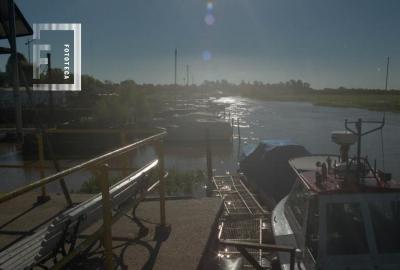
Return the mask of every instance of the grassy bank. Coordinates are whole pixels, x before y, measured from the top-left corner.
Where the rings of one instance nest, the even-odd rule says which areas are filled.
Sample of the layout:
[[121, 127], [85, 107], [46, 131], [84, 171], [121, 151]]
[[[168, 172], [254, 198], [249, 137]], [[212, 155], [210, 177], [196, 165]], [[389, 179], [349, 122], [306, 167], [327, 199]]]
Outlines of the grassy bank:
[[296, 101], [309, 102], [315, 105], [320, 106], [345, 107], [357, 108], [378, 111], [383, 111], [400, 112], [400, 94], [394, 93], [384, 93], [380, 94], [374, 93], [364, 93], [319, 93], [316, 91], [312, 93], [298, 94], [268, 94], [253, 96], [245, 96], [258, 99], [273, 101]]

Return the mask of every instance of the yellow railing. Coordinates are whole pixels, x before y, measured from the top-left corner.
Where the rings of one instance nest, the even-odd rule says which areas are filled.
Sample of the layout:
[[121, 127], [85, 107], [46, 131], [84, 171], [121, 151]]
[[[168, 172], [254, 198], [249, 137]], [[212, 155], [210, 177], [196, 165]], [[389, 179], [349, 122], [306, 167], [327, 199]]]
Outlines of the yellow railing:
[[[103, 226], [81, 245], [78, 249], [68, 256], [61, 262], [65, 263], [72, 258], [74, 254], [91, 242], [103, 237], [107, 270], [112, 268], [112, 246], [111, 229], [112, 223], [116, 221], [112, 216], [112, 211], [110, 201], [108, 172], [108, 168], [105, 163], [112, 159], [129, 153], [138, 148], [148, 145], [154, 145], [158, 161], [158, 185], [160, 200], [160, 226], [166, 226], [165, 201], [165, 190], [164, 177], [165, 173], [164, 164], [164, 153], [162, 141], [167, 134], [165, 130], [160, 131], [156, 134], [145, 138], [112, 151], [89, 160], [46, 177], [44, 177], [39, 180], [10, 192], [0, 197], [0, 204], [5, 202], [38, 188], [44, 189], [45, 185], [61, 179], [76, 172], [88, 169], [98, 168], [101, 176], [96, 178], [102, 194], [103, 214]], [[44, 176], [44, 167], [43, 140], [42, 135], [38, 133], [39, 168], [41, 171], [41, 176]], [[49, 133], [62, 132], [58, 130], [49, 130]], [[75, 133], [83, 133], [88, 130], [79, 130]], [[127, 170], [130, 169], [124, 166], [123, 169]], [[101, 132], [105, 130], [96, 130]], [[70, 130], [68, 132], [74, 132]]]
[[[50, 134], [119, 134], [121, 146], [124, 146], [128, 144], [127, 134], [143, 135], [147, 135], [156, 133], [156, 131], [158, 135], [166, 131], [159, 128], [155, 129], [139, 129], [141, 130], [124, 129], [60, 129], [53, 128], [44, 130], [45, 133]], [[38, 159], [37, 162], [30, 162], [27, 164], [0, 164], [0, 168], [13, 168], [17, 169], [21, 168], [34, 168], [39, 170], [40, 176], [43, 180], [45, 177], [45, 169], [50, 169], [53, 167], [45, 165], [44, 145], [44, 141], [43, 134], [40, 130], [33, 128], [24, 128], [24, 132], [28, 132], [36, 135], [37, 147], [37, 155]], [[122, 170], [126, 174], [129, 169], [126, 157], [122, 162], [122, 167], [118, 168], [108, 168], [111, 170]], [[41, 186], [41, 197], [47, 197], [46, 188], [46, 183]], [[0, 128], [0, 132], [15, 132], [15, 128]], [[72, 204], [68, 194], [65, 194], [65, 190], [63, 190], [64, 194], [68, 203], [68, 204]], [[57, 178], [61, 181], [64, 181], [62, 176]], [[0, 204], [3, 198], [0, 196]], [[72, 169], [70, 168], [63, 168], [66, 169]], [[49, 181], [53, 183], [53, 180]], [[140, 145], [136, 147], [137, 149]], [[150, 136], [150, 138], [154, 136]]]

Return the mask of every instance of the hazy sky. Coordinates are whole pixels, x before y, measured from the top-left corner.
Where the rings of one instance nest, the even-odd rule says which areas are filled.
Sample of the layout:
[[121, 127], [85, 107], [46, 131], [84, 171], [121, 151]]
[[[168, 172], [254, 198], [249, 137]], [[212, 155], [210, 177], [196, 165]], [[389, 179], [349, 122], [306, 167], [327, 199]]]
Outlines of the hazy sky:
[[[117, 1], [95, 0], [73, 0], [69, 1], [49, 0], [17, 0], [16, 2], [30, 23], [60, 23], [77, 22], [82, 24], [82, 72], [104, 79], [116, 81], [131, 78], [138, 82], [159, 83], [173, 83], [173, 53], [176, 46], [179, 51], [179, 81], [183, 82], [185, 65], [189, 64], [196, 83], [206, 80], [226, 79], [234, 82], [258, 80], [268, 82], [277, 82], [292, 79], [301, 79], [309, 82], [315, 88], [346, 86], [353, 87], [384, 88], [386, 56], [391, 56], [390, 88], [400, 88], [400, 0], [217, 0], [207, 5], [207, 0], [121, 0]], [[26, 54], [25, 38], [21, 38], [18, 49]], [[5, 57], [1, 56], [2, 64]]]

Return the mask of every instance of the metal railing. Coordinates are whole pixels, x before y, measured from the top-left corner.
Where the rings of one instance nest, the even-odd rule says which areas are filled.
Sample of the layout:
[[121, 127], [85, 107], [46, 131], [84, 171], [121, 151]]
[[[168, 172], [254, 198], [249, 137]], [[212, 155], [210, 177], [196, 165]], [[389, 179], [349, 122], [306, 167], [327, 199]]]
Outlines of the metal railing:
[[246, 249], [258, 249], [264, 251], [271, 252], [285, 252], [290, 254], [290, 270], [295, 270], [295, 264], [296, 248], [292, 247], [277, 245], [265, 244], [261, 244], [249, 242], [242, 241], [226, 240], [219, 240], [220, 243], [226, 246], [232, 246], [236, 248], [248, 261], [255, 269], [260, 270], [264, 269], [254, 258]]
[[[119, 134], [121, 146], [128, 146], [127, 134], [131, 133], [135, 133], [135, 135], [156, 133], [153, 131], [158, 131], [158, 133], [147, 138], [144, 144], [148, 144], [149, 140], [156, 140], [158, 139], [153, 137], [161, 134], [165, 134], [160, 137], [164, 137], [166, 134], [165, 130], [157, 129], [140, 130], [118, 129], [60, 129], [53, 128], [44, 130], [44, 133], [51, 134]], [[24, 128], [24, 132], [30, 132], [36, 135], [37, 153], [38, 160], [27, 164], [0, 164], [0, 168], [11, 168], [18, 169], [31, 168], [38, 169], [41, 179], [42, 180], [49, 178], [45, 176], [45, 170], [53, 168], [50, 166], [45, 166], [45, 159], [44, 134], [39, 129], [33, 128]], [[46, 184], [56, 180], [51, 179], [47, 182], [41, 184], [41, 197], [47, 197]], [[109, 168], [109, 170], [121, 170], [126, 173], [130, 168], [128, 167], [126, 159], [122, 162], [122, 168]], [[127, 151], [131, 151], [142, 146], [144, 140], [133, 143], [137, 146], [130, 147]], [[11, 128], [0, 128], [0, 132], [15, 132], [15, 129]], [[75, 172], [74, 168], [83, 165], [83, 163], [71, 168], [62, 168], [65, 170], [74, 170], [66, 175]], [[71, 201], [68, 194], [64, 193], [68, 204], [71, 205]], [[63, 181], [63, 177], [57, 177], [59, 172], [54, 175], [58, 180]], [[0, 203], [6, 198], [0, 197]], [[39, 183], [35, 182], [34, 188], [34, 190]], [[86, 162], [90, 165], [93, 159]], [[99, 159], [105, 155], [102, 155], [94, 159]], [[19, 192], [20, 188], [13, 192]], [[121, 155], [124, 153], [117, 153], [117, 155]], [[106, 158], [110, 160], [113, 156]], [[25, 188], [29, 188], [29, 185], [24, 187]]]
[[[162, 141], [167, 134], [164, 129], [156, 134], [133, 143], [129, 144], [110, 152], [96, 157], [72, 167], [43, 178], [39, 180], [10, 192], [0, 197], [0, 204], [22, 195], [38, 188], [44, 189], [45, 185], [64, 178], [64, 177], [83, 170], [96, 168], [100, 170], [100, 177], [95, 178], [102, 194], [103, 216], [103, 226], [93, 234], [72, 252], [62, 260], [62, 264], [57, 264], [56, 269], [69, 261], [81, 251], [99, 238], [103, 238], [104, 249], [106, 265], [107, 269], [113, 269], [112, 254], [112, 244], [111, 225], [120, 217], [113, 217], [109, 191], [108, 169], [106, 162], [112, 159], [129, 153], [136, 149], [150, 144], [154, 145], [158, 161], [158, 182], [150, 187], [148, 191], [152, 189], [158, 184], [160, 200], [160, 226], [166, 226], [165, 201], [165, 187], [164, 178], [165, 174], [164, 161], [164, 151]], [[39, 168], [43, 170], [43, 159], [44, 161], [43, 148], [39, 143]], [[40, 144], [41, 136], [38, 136]], [[44, 172], [42, 171], [41, 176], [44, 176]], [[129, 169], [125, 167], [124, 169]]]

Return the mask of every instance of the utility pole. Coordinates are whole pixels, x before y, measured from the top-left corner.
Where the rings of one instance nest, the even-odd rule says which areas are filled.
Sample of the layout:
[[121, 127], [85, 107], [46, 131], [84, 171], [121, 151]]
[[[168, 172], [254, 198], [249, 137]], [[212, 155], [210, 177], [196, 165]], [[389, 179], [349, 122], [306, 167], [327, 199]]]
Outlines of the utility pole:
[[186, 86], [189, 86], [189, 65], [186, 65]]
[[22, 106], [20, 97], [19, 86], [19, 67], [17, 50], [16, 37], [15, 11], [14, 0], [8, 0], [9, 31], [9, 35], [8, 39], [10, 44], [12, 64], [13, 76], [12, 75], [14, 97], [16, 113], [16, 132], [18, 142], [23, 143], [23, 134], [22, 111]]
[[174, 69], [174, 84], [177, 85], [177, 48], [175, 48], [175, 54]]
[[33, 39], [29, 39], [25, 42], [25, 45], [29, 46], [28, 47], [28, 62], [30, 65], [31, 61], [31, 52], [30, 45], [33, 41]]
[[388, 85], [389, 71], [389, 67], [390, 59], [388, 55], [387, 60], [386, 75], [385, 88], [386, 92], [388, 89]]
[[[49, 109], [50, 113], [49, 114], [50, 120], [49, 122], [51, 126], [53, 123], [54, 109], [53, 92], [51, 88], [49, 90], [49, 101], [48, 106], [49, 104]], [[47, 73], [47, 80], [49, 84], [52, 83], [52, 73], [51, 58], [51, 54], [49, 53], [47, 53], [48, 68]]]

